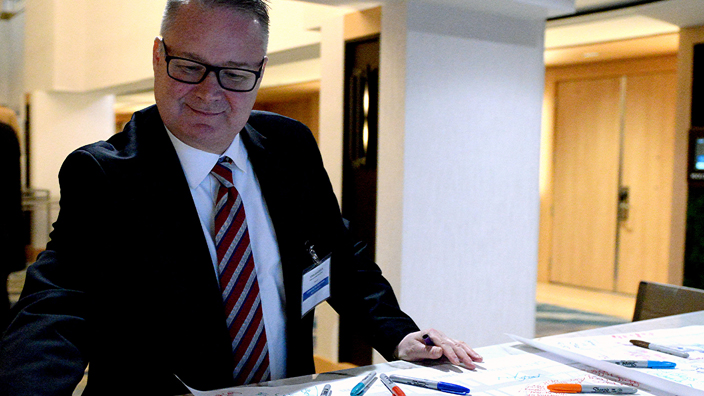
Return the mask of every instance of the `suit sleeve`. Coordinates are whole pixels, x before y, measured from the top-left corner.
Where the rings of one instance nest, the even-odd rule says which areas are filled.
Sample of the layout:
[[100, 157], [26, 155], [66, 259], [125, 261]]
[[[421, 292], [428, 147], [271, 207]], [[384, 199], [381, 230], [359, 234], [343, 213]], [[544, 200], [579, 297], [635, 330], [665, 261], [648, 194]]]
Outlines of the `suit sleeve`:
[[316, 187], [310, 189], [316, 193], [308, 196], [311, 214], [310, 218], [318, 217], [323, 229], [329, 234], [332, 248], [331, 281], [331, 296], [328, 302], [340, 315], [349, 317], [357, 325], [357, 329], [378, 352], [388, 360], [395, 360], [394, 352], [401, 340], [408, 334], [419, 330], [418, 326], [407, 314], [402, 311], [392, 288], [377, 264], [367, 256], [363, 248], [365, 244], [354, 239], [345, 225], [328, 176], [323, 166], [321, 155], [312, 136], [307, 140], [307, 154], [301, 157], [313, 176], [311, 185]]
[[0, 395], [47, 395], [70, 394], [82, 377], [90, 355], [86, 341], [87, 327], [87, 298], [89, 292], [85, 278], [90, 271], [90, 262], [99, 258], [97, 250], [100, 239], [109, 237], [94, 225], [108, 226], [95, 221], [99, 213], [98, 208], [105, 190], [105, 179], [100, 167], [93, 157], [85, 152], [77, 151], [70, 155], [64, 163], [59, 175], [61, 187], [61, 211], [46, 249], [28, 269], [22, 296], [13, 311], [15, 316], [5, 334], [0, 345]]
[[393, 355], [397, 346], [406, 335], [419, 330], [415, 322], [401, 310], [393, 290], [389, 283], [384, 277], [378, 265], [368, 258], [362, 249], [364, 244], [360, 242], [355, 246], [360, 250], [352, 253], [351, 258], [333, 264], [331, 286], [332, 292], [329, 303], [339, 314], [353, 318], [353, 322], [357, 324], [357, 329], [378, 352], [386, 359], [390, 361], [398, 359]]

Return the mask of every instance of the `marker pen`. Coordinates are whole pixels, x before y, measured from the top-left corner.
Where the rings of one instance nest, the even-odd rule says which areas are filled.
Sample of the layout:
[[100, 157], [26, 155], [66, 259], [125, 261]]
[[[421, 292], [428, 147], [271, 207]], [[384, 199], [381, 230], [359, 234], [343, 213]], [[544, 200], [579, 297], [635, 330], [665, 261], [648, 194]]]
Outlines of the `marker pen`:
[[676, 364], [677, 363], [665, 361], [639, 360], [604, 360], [607, 362], [613, 363], [621, 366], [633, 368], [641, 368], [664, 369], [670, 369], [675, 368]]
[[385, 385], [394, 396], [406, 396], [404, 392], [393, 382], [384, 374], [380, 374], [380, 378], [381, 382]]
[[372, 371], [364, 377], [361, 382], [360, 382], [351, 390], [350, 395], [353, 396], [362, 396], [371, 386], [376, 380], [376, 372]]
[[435, 346], [434, 342], [432, 340], [428, 334], [425, 334], [421, 337], [423, 338], [423, 342], [428, 346]]
[[399, 376], [397, 375], [391, 375], [390, 379], [395, 382], [424, 388], [436, 390], [457, 395], [465, 395], [471, 391], [468, 388], [454, 384], [445, 382], [420, 379]]
[[627, 386], [599, 384], [589, 384], [584, 383], [580, 384], [556, 384], [548, 385], [547, 387], [551, 392], [560, 393], [588, 393], [611, 394], [633, 394], [637, 392], [637, 388]]
[[689, 354], [685, 352], [682, 352], [678, 350], [660, 345], [650, 343], [645, 341], [639, 340], [630, 340], [631, 343], [635, 345], [640, 347], [657, 351], [669, 354], [683, 358], [688, 358]]

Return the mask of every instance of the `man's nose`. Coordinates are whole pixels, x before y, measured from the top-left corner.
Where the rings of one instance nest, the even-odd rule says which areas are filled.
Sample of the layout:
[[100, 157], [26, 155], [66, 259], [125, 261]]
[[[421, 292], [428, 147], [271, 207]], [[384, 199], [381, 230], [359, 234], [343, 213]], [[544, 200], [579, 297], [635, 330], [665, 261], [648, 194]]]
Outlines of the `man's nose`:
[[212, 97], [216, 97], [223, 94], [224, 90], [220, 85], [217, 78], [215, 71], [209, 71], [205, 78], [202, 82], [198, 84], [196, 90], [204, 99], [208, 99]]

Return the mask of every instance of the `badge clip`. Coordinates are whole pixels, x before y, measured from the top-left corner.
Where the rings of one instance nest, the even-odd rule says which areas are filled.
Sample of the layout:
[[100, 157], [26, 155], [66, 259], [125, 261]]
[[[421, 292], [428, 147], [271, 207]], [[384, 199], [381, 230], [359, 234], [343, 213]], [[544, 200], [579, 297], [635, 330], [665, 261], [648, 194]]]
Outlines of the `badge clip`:
[[310, 255], [313, 261], [314, 265], [318, 265], [322, 263], [321, 262], [319, 258], [314, 249], [314, 245], [310, 245], [308, 248], [308, 252]]

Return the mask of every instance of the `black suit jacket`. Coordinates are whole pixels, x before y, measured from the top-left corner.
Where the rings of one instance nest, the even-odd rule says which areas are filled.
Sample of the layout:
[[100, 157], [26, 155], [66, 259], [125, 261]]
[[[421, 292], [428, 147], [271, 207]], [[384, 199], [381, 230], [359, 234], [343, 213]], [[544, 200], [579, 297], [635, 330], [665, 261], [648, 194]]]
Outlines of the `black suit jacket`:
[[[234, 365], [222, 310], [220, 293], [197, 213], [175, 150], [169, 140], [155, 106], [136, 113], [123, 132], [106, 141], [79, 148], [67, 158], [60, 172], [61, 210], [45, 252], [30, 266], [16, 316], [0, 346], [0, 390], [0, 394], [25, 395], [64, 394], [80, 380], [86, 363], [90, 363], [87, 394], [118, 394], [142, 383], [144, 394], [186, 393], [173, 374], [198, 390], [232, 386], [231, 374]], [[330, 304], [342, 315], [353, 315], [372, 345], [389, 360], [395, 347], [406, 334], [419, 328], [401, 311], [389, 285], [376, 264], [355, 254], [313, 136], [304, 125], [273, 113], [253, 112], [247, 125], [241, 132], [275, 228], [282, 263], [286, 301], [287, 337], [287, 368], [289, 377], [312, 373], [312, 312], [301, 318], [301, 275], [312, 263], [305, 244], [313, 244], [321, 256], [332, 252]]]

